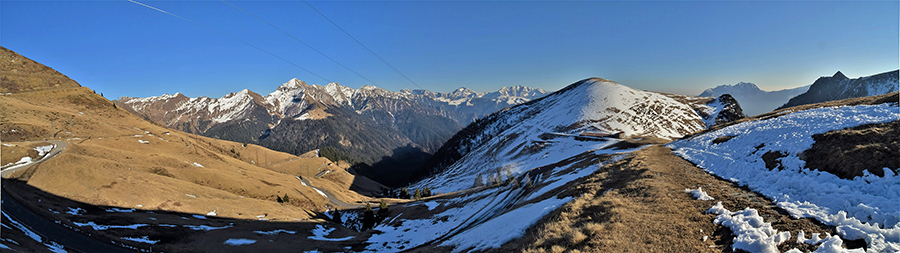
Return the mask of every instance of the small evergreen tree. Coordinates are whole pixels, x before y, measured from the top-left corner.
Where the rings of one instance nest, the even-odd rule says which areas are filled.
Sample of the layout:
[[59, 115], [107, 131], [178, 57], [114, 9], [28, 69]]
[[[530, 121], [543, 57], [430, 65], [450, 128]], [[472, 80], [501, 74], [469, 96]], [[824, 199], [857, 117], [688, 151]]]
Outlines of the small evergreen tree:
[[416, 200], [420, 200], [422, 197], [422, 192], [418, 187], [415, 191], [414, 195], [414, 199]]
[[385, 201], [382, 199], [379, 204], [379, 209], [376, 217], [378, 222], [381, 222], [387, 217], [388, 213], [388, 207]]
[[282, 197], [283, 202], [288, 203], [290, 203], [290, 199], [288, 195], [286, 193], [283, 198]]
[[399, 198], [404, 199], [409, 199], [410, 197], [409, 190], [406, 188], [402, 188], [400, 192], [400, 194]]
[[364, 213], [362, 229], [360, 230], [366, 230], [370, 229], [374, 227], [375, 221], [375, 217], [370, 203], [367, 203], [365, 209]]
[[429, 187], [425, 186], [422, 192], [423, 197], [428, 197], [432, 196], [432, 195], [431, 191]]
[[336, 209], [334, 209], [332, 213], [333, 213], [332, 218], [333, 221], [340, 223], [342, 223], [341, 216], [340, 212]]

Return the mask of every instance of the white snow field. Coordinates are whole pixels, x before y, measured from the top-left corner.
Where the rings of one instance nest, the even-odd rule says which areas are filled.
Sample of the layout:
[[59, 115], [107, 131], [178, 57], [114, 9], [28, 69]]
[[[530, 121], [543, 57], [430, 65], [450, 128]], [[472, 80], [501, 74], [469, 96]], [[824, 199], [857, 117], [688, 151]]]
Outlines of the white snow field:
[[[778, 117], [736, 124], [722, 129], [675, 142], [668, 145], [677, 154], [713, 174], [734, 181], [766, 196], [795, 218], [814, 218], [825, 224], [835, 226], [840, 238], [827, 240], [850, 240], [865, 239], [869, 252], [900, 252], [900, 181], [900, 177], [889, 169], [885, 169], [885, 177], [880, 177], [869, 174], [849, 180], [840, 178], [830, 173], [807, 169], [798, 154], [811, 148], [814, 142], [812, 135], [868, 124], [900, 120], [900, 110], [896, 102], [887, 104], [829, 107], [789, 113]], [[783, 168], [768, 170], [761, 156], [770, 151], [783, 153], [788, 155], [779, 159]], [[713, 140], [723, 136], [736, 136], [725, 142], [713, 145]], [[832, 248], [838, 241], [820, 244], [820, 249]]]

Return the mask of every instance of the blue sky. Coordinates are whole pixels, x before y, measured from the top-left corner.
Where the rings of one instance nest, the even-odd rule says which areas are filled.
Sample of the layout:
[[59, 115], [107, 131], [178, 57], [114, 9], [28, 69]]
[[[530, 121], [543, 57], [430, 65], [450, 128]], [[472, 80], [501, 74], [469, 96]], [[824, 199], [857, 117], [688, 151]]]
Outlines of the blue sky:
[[[705, 88], [748, 81], [770, 91], [809, 84], [819, 77], [839, 71], [853, 78], [898, 69], [900, 34], [900, 4], [896, 1], [765, 1], [577, 1], [565, 2], [537, 1], [312, 1], [308, 2], [424, 89], [447, 92], [462, 86], [479, 91], [493, 91], [503, 86], [522, 85], [554, 90], [587, 77], [603, 77], [637, 89], [698, 95]], [[221, 1], [140, 1], [197, 22], [200, 26], [124, 0], [120, 1], [0, 1], [0, 45], [54, 68], [111, 99], [126, 96], [144, 97], [179, 92], [192, 96], [218, 97], [247, 88], [264, 95], [293, 77], [318, 85], [331, 81], [355, 88], [372, 84], [392, 91], [418, 88], [368, 52], [301, 1], [229, 1], [292, 35], [374, 82], [370, 82], [326, 58], [269, 25]], [[292, 62], [285, 61], [229, 37], [237, 38]], [[305, 72], [291, 62], [316, 74]]]

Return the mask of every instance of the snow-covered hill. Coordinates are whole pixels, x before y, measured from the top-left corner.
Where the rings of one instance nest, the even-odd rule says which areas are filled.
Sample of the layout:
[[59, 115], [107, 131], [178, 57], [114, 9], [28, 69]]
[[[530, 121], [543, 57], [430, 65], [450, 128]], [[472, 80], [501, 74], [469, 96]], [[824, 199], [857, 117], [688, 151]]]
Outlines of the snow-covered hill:
[[457, 191], [471, 187], [477, 175], [493, 173], [502, 168], [518, 175], [528, 170], [556, 163], [577, 154], [604, 148], [619, 141], [615, 139], [607, 139], [578, 136], [585, 133], [610, 134], [620, 132], [628, 138], [653, 138], [674, 139], [706, 128], [708, 119], [713, 122], [725, 108], [733, 105], [717, 100], [666, 94], [636, 90], [605, 79], [593, 78], [580, 81], [550, 95], [491, 115], [471, 124], [444, 145], [427, 164], [436, 175], [412, 186], [417, 187], [427, 186], [442, 192]]
[[847, 77], [839, 71], [830, 77], [821, 77], [815, 81], [805, 93], [796, 96], [792, 98], [778, 109], [801, 105], [852, 98], [872, 96], [885, 94], [900, 91], [900, 84], [898, 84], [898, 75], [900, 75], [900, 70], [895, 70], [874, 75], [851, 79]]
[[[900, 178], [896, 164], [888, 168], [870, 168], [859, 177], [844, 179], [830, 172], [809, 169], [807, 161], [826, 158], [803, 155], [816, 143], [814, 136], [833, 131], [870, 124], [900, 121], [900, 112], [894, 95], [892, 102], [873, 105], [827, 107], [794, 112], [786, 111], [756, 120], [736, 124], [669, 144], [673, 152], [715, 175], [738, 183], [766, 196], [795, 218], [813, 218], [829, 226], [836, 226], [837, 235], [806, 242], [820, 244], [819, 250], [838, 252], [845, 251], [841, 247], [843, 240], [865, 240], [869, 252], [900, 252]], [[735, 247], [754, 252], [768, 251], [784, 240], [774, 239], [782, 235], [766, 234], [763, 223], [747, 223], [730, 215], [738, 215], [723, 209], [718, 205], [710, 210], [720, 216], [715, 220], [731, 220], [734, 233], [748, 236], [735, 238]], [[850, 134], [855, 139], [885, 131], [873, 128], [869, 130], [857, 130]], [[842, 167], [860, 163], [847, 156], [841, 161]], [[864, 141], [870, 147], [879, 141]], [[882, 171], [884, 176], [873, 175], [878, 173], [869, 171]], [[872, 159], [874, 154], [861, 155]], [[883, 140], [887, 137], [868, 137]], [[840, 147], [825, 147], [833, 150]]]
[[762, 90], [755, 84], [747, 82], [742, 82], [732, 85], [722, 85], [712, 88], [704, 90], [699, 96], [704, 97], [717, 97], [726, 94], [730, 94], [740, 103], [742, 108], [747, 115], [756, 115], [774, 110], [779, 105], [783, 104], [793, 97], [803, 93], [809, 89], [809, 85], [788, 89], [773, 91], [766, 91]]

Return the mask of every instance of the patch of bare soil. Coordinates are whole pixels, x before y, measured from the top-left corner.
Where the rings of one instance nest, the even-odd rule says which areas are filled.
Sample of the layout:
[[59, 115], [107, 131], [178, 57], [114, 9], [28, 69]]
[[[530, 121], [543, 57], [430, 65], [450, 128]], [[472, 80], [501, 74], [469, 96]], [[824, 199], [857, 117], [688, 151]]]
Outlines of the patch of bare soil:
[[[750, 207], [757, 209], [762, 217], [780, 231], [790, 231], [794, 239], [781, 245], [779, 249], [783, 251], [794, 248], [805, 251], [814, 250], [811, 246], [796, 243], [796, 235], [802, 230], [808, 233], [835, 233], [834, 229], [810, 219], [793, 219], [764, 197], [734, 183], [717, 178], [679, 157], [672, 154], [670, 149], [663, 146], [651, 146], [632, 154], [620, 161], [609, 165], [568, 190], [567, 194], [577, 198], [548, 215], [527, 231], [524, 237], [510, 242], [492, 252], [696, 252], [730, 252], [733, 236], [728, 228], [713, 224], [715, 215], [704, 213], [719, 200], [727, 209], [735, 211]], [[715, 201], [701, 201], [682, 191], [702, 187], [710, 196], [715, 197]]]
[[806, 163], [807, 168], [828, 172], [836, 175], [841, 178], [848, 179], [858, 176], [862, 176], [864, 171], [868, 169], [869, 172], [878, 176], [884, 176], [883, 168], [890, 168], [896, 175], [900, 166], [900, 120], [886, 123], [864, 125], [858, 127], [818, 134], [812, 136], [815, 141], [811, 149], [805, 151], [801, 157]]

